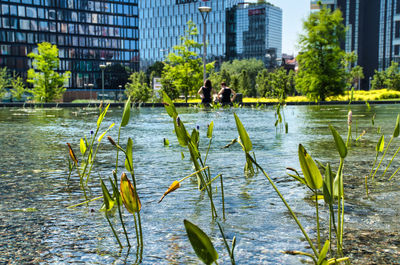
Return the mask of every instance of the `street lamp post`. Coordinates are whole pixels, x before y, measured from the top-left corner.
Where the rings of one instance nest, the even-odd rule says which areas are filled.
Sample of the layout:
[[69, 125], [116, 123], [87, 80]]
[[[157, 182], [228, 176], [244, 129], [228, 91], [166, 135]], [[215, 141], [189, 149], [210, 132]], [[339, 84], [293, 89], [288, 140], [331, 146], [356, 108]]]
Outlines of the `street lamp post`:
[[206, 19], [208, 15], [209, 12], [211, 12], [212, 8], [208, 6], [201, 6], [197, 8], [200, 12], [202, 17], [203, 23], [203, 82], [205, 81], [206, 77]]
[[102, 72], [102, 100], [104, 103], [104, 71], [106, 67], [106, 65], [104, 64], [102, 64], [99, 66]]
[[90, 90], [90, 96], [89, 101], [93, 100], [92, 99], [92, 89], [94, 86], [94, 84], [90, 83], [89, 82], [88, 86]]

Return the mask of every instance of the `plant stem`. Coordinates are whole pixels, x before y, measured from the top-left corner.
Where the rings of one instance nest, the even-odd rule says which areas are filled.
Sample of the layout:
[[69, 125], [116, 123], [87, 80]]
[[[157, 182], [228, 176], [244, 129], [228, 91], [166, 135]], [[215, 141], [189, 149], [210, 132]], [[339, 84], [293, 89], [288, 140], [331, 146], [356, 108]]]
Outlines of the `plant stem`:
[[371, 177], [372, 173], [373, 170], [376, 164], [377, 159], [379, 154], [379, 152], [377, 152], [376, 155], [373, 165], [370, 172], [369, 177]]
[[317, 239], [318, 251], [322, 250], [321, 249], [320, 236], [320, 231], [319, 214], [318, 199], [318, 195], [317, 190], [314, 190], [315, 198], [316, 215], [317, 231]]
[[272, 180], [260, 165], [247, 153], [246, 154], [246, 155], [261, 171], [268, 180], [272, 186], [275, 191], [278, 195], [289, 211], [295, 221], [302, 232], [305, 238], [309, 244], [314, 253], [315, 257], [319, 256], [318, 252], [312, 242], [308, 235], [301, 224], [297, 217], [280, 192], [277, 187]]
[[383, 156], [382, 156], [380, 161], [376, 169], [375, 170], [374, 175], [373, 173], [372, 178], [374, 181], [374, 177], [376, 174], [385, 156], [391, 143], [393, 139], [393, 136], [392, 136], [384, 152]]
[[387, 171], [394, 159], [397, 155], [400, 150], [400, 147], [399, 147], [391, 159], [389, 163], [386, 167], [382, 175], [382, 179], [384, 177]]
[[[117, 148], [116, 160], [116, 164], [115, 171], [117, 174], [118, 167], [119, 153], [119, 149]], [[121, 126], [119, 128], [117, 142], [118, 147], [120, 143], [120, 138]]]
[[[123, 219], [121, 208], [120, 201], [120, 195], [117, 189], [118, 194], [117, 192], [116, 196], [118, 208], [119, 216], [124, 232], [128, 246], [129, 247], [131, 247], [129, 239], [125, 226]], [[113, 175], [114, 175], [115, 187], [118, 187], [117, 176], [116, 170]]]
[[116, 239], [117, 240], [120, 247], [120, 248], [124, 248], [123, 247], [119, 239], [117, 234], [116, 233], [116, 232], [113, 227], [112, 224], [109, 219], [108, 216], [107, 211], [105, 214], [107, 220], [109, 224]]
[[84, 204], [86, 204], [90, 202], [92, 202], [99, 199], [103, 198], [103, 196], [99, 196], [101, 197], [98, 197], [85, 201], [84, 202], [73, 205], [67, 207], [68, 209], [73, 208], [80, 206]]
[[391, 180], [400, 169], [399, 167], [392, 175], [389, 179], [389, 182]]
[[221, 194], [222, 200], [223, 216], [223, 220], [226, 220], [225, 211], [224, 193], [223, 180], [222, 174], [220, 174], [221, 186]]
[[212, 138], [210, 138], [209, 144], [207, 149], [204, 161], [204, 163], [206, 163], [209, 151], [211, 146], [212, 140]]

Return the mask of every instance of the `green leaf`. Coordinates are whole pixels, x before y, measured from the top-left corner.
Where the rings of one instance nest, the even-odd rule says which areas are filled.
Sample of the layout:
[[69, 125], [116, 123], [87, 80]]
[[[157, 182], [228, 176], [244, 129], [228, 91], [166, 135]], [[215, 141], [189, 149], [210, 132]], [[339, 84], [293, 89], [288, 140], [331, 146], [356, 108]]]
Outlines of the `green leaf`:
[[212, 120], [208, 127], [207, 134], [207, 138], [212, 138], [214, 124]]
[[128, 138], [127, 146], [126, 148], [126, 152], [125, 167], [129, 172], [133, 170], [133, 142], [131, 138]]
[[97, 122], [97, 128], [99, 128], [107, 112], [110, 105], [109, 103], [104, 110], [99, 116]]
[[119, 126], [124, 127], [128, 124], [130, 118], [131, 102], [130, 97], [129, 97], [125, 104], [124, 109], [123, 115], [122, 118], [121, 125]]
[[234, 113], [234, 115], [238, 132], [239, 136], [244, 148], [244, 151], [248, 153], [249, 152], [252, 150], [252, 143], [247, 132], [244, 127], [236, 113]]
[[345, 158], [347, 155], [347, 148], [342, 138], [337, 131], [333, 126], [329, 125], [330, 128], [336, 144], [336, 147], [338, 151], [341, 158]]
[[172, 101], [164, 91], [163, 92], [163, 103], [166, 110], [169, 116], [175, 120], [177, 118], [178, 114], [174, 105]]
[[183, 123], [178, 116], [175, 120], [174, 118], [174, 127], [177, 138], [179, 143], [182, 147], [186, 147], [190, 139], [190, 136], [186, 130], [186, 129]]
[[311, 157], [307, 152], [304, 147], [300, 144], [298, 150], [299, 159], [303, 174], [306, 181], [308, 187], [314, 190], [317, 189], [321, 188], [323, 184], [323, 181], [322, 176], [317, 166]]
[[289, 173], [287, 174], [301, 183], [305, 185], [307, 185], [305, 179], [297, 175], [289, 174]]
[[198, 146], [199, 142], [199, 132], [195, 129], [193, 129], [192, 133], [190, 139], [191, 137], [191, 141], [193, 145]]
[[106, 131], [101, 134], [98, 138], [98, 142], [101, 142], [102, 139], [109, 130], [113, 127], [114, 127], [115, 123], [112, 123]]
[[209, 237], [197, 226], [187, 220], [184, 220], [184, 223], [189, 240], [196, 254], [202, 262], [208, 265], [214, 263], [218, 258], [218, 254], [215, 249]]
[[86, 151], [86, 145], [82, 137], [80, 140], [80, 151], [82, 155], [84, 155]]
[[376, 150], [377, 154], [379, 152], [383, 152], [384, 148], [384, 135], [381, 135], [381, 136], [376, 146]]
[[103, 191], [103, 196], [105, 207], [104, 211], [110, 211], [113, 207], [115, 203], [116, 202], [112, 199], [110, 194], [102, 179], [100, 179], [101, 183], [102, 193]]
[[326, 256], [329, 249], [330, 241], [328, 240], [327, 239], [319, 255], [317, 265], [320, 265], [327, 264]]
[[393, 137], [398, 137], [399, 135], [399, 123], [400, 115], [398, 115], [397, 118], [395, 128], [393, 133]]
[[333, 197], [334, 197], [332, 193], [334, 180], [334, 176], [332, 173], [331, 168], [329, 163], [328, 162], [325, 172], [325, 176], [323, 186], [324, 201], [328, 204], [332, 204], [333, 202]]
[[139, 197], [136, 198], [137, 194], [133, 186], [129, 180], [128, 179], [125, 173], [123, 173], [121, 177], [120, 186], [120, 192], [122, 199], [122, 201], [128, 211], [133, 214], [140, 211], [141, 209], [141, 203]]

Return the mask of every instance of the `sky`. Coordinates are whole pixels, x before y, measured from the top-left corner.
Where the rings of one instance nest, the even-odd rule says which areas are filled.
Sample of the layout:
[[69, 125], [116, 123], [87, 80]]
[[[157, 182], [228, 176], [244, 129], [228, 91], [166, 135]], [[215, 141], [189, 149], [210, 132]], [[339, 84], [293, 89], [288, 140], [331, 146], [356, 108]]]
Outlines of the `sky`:
[[276, 6], [280, 7], [282, 9], [283, 17], [283, 22], [282, 45], [282, 53], [292, 54], [296, 55], [298, 52], [298, 48], [296, 48], [296, 44], [298, 41], [298, 35], [303, 33], [302, 27], [304, 19], [309, 15], [310, 11], [310, 0], [266, 0]]

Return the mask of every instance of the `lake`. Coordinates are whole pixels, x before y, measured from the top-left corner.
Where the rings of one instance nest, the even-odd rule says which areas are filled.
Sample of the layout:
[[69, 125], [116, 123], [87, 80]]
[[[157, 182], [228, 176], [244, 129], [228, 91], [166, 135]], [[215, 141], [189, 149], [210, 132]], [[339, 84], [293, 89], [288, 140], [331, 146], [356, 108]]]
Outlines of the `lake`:
[[[96, 129], [98, 109], [32, 109], [0, 108], [0, 146], [1, 150], [0, 169], [0, 263], [17, 264], [64, 264], [71, 263], [122, 264], [135, 262], [135, 248], [120, 250], [103, 213], [99, 211], [102, 199], [70, 210], [66, 207], [84, 201], [76, 170], [72, 175], [70, 188], [67, 187], [68, 167], [68, 141], [80, 159], [79, 142], [81, 137], [90, 137], [90, 131]], [[245, 156], [239, 144], [226, 149], [221, 149], [238, 135], [233, 114], [235, 111], [250, 135], [257, 160], [273, 179], [311, 236], [315, 238], [314, 203], [309, 199], [312, 194], [308, 189], [287, 175], [286, 166], [301, 170], [298, 158], [298, 144], [302, 144], [313, 157], [325, 164], [329, 161], [337, 171], [339, 157], [328, 124], [334, 125], [344, 139], [347, 134], [347, 105], [341, 106], [287, 106], [284, 110], [285, 119], [288, 124], [288, 133], [283, 129], [275, 128], [275, 111], [273, 107], [208, 110], [196, 108], [177, 108], [181, 118], [189, 132], [198, 126], [200, 133], [200, 150], [204, 157], [208, 144], [206, 136], [208, 123], [214, 121], [214, 134], [208, 161], [212, 175], [223, 174], [225, 195], [226, 221], [219, 220], [229, 241], [236, 235], [235, 257], [238, 264], [298, 264], [303, 258], [282, 254], [286, 250], [310, 251], [298, 227], [264, 176], [259, 173], [252, 177], [244, 177]], [[219, 254], [219, 264], [229, 264], [229, 258], [216, 222], [212, 221], [208, 197], [197, 190], [196, 179], [184, 181], [181, 188], [165, 197], [162, 203], [157, 202], [172, 182], [194, 172], [187, 149], [180, 147], [174, 133], [172, 120], [163, 108], [132, 109], [130, 123], [121, 130], [121, 142], [124, 147], [129, 136], [133, 139], [133, 158], [138, 191], [142, 205], [141, 213], [144, 238], [143, 264], [200, 264], [187, 238], [183, 220], [187, 219], [196, 224], [210, 236]], [[400, 145], [399, 139], [394, 139], [376, 181], [369, 183], [370, 197], [365, 196], [364, 177], [369, 174], [375, 155], [375, 147], [380, 135], [379, 130], [384, 133], [386, 144], [392, 135], [400, 105], [374, 105], [369, 109], [364, 105], [351, 106], [353, 113], [352, 145], [345, 160], [345, 234], [344, 247], [355, 264], [399, 263], [400, 201], [400, 174], [390, 182], [386, 180], [400, 165], [399, 158], [395, 159], [385, 178], [380, 177], [388, 161]], [[108, 179], [115, 167], [115, 148], [104, 138], [100, 147], [89, 185], [91, 198], [102, 195], [98, 178]], [[102, 132], [114, 121], [117, 125], [107, 134], [116, 139], [122, 114], [122, 108], [109, 109], [103, 123]], [[132, 244], [136, 242], [132, 215], [125, 211], [124, 215]], [[219, 185], [215, 184], [214, 188], [217, 211], [221, 209]], [[121, 242], [126, 245], [117, 216], [111, 220], [119, 231]], [[321, 201], [321, 216], [328, 222], [327, 208]], [[163, 138], [169, 139], [170, 145], [164, 147]], [[119, 175], [126, 170], [121, 166], [118, 171]], [[365, 135], [355, 141], [365, 129]], [[376, 114], [374, 126], [371, 121]]]

